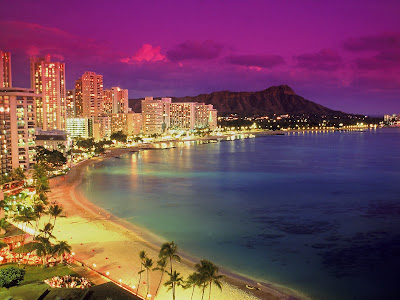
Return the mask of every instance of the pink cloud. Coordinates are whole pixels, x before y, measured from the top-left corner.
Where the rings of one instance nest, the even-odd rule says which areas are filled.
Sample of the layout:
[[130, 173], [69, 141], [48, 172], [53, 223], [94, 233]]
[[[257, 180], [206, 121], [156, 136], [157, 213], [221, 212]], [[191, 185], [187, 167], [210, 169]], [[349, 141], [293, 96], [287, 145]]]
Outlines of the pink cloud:
[[162, 54], [161, 53], [161, 47], [159, 46], [153, 47], [152, 45], [148, 44], [143, 44], [142, 46], [133, 56], [129, 57], [122, 58], [120, 61], [124, 63], [131, 64], [137, 63], [140, 62], [154, 62], [163, 61], [167, 58]]
[[2, 37], [0, 40], [0, 48], [11, 48], [15, 52], [21, 52], [29, 56], [36, 56], [49, 54], [57, 59], [62, 60], [69, 58], [79, 63], [99, 62], [99, 60], [106, 62], [116, 61], [120, 55], [117, 51], [113, 50], [107, 42], [77, 36], [54, 27], [50, 27], [37, 24], [17, 21], [0, 21], [0, 28], [2, 28]]

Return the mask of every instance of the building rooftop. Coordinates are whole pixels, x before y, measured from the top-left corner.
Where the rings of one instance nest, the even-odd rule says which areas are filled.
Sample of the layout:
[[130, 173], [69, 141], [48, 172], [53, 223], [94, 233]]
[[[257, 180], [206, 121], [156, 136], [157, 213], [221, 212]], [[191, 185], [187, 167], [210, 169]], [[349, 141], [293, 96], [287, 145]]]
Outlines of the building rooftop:
[[61, 134], [59, 135], [36, 135], [36, 139], [37, 141], [39, 140], [44, 141], [49, 140], [66, 141], [67, 139], [66, 135], [61, 135]]

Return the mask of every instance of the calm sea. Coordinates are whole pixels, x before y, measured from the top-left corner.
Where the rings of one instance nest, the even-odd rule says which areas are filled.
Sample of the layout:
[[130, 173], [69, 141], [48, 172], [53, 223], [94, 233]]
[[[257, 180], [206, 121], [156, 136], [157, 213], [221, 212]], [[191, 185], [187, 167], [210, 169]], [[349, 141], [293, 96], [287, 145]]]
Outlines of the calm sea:
[[167, 150], [148, 150], [105, 161], [92, 167], [88, 174], [88, 180], [82, 188], [89, 199], [96, 204], [169, 240], [175, 241], [184, 252], [199, 258], [207, 258], [227, 269], [239, 272], [261, 281], [271, 281], [298, 290], [315, 299], [400, 299], [399, 277], [400, 263], [400, 128], [388, 128], [361, 132], [293, 133], [282, 136], [268, 136], [209, 144], [186, 143], [180, 147]]

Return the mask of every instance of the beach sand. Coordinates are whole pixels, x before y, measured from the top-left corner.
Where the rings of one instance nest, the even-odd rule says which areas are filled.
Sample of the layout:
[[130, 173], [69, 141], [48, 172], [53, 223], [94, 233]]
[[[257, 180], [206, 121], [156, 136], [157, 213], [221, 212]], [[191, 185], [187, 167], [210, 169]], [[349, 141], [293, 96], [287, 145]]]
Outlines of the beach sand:
[[[65, 240], [71, 245], [77, 259], [96, 270], [104, 274], [109, 273], [109, 277], [129, 287], [138, 286], [140, 265], [139, 252], [143, 250], [156, 262], [158, 258], [159, 245], [164, 241], [144, 229], [127, 222], [92, 204], [77, 189], [84, 179], [84, 174], [91, 165], [107, 158], [99, 157], [82, 162], [73, 167], [65, 177], [59, 177], [51, 179], [51, 192], [49, 196], [49, 201], [55, 201], [63, 206], [66, 218], [58, 218], [53, 233], [58, 240]], [[212, 287], [211, 299], [268, 299], [272, 300], [285, 299], [301, 299], [281, 292], [265, 284], [259, 285], [251, 280], [232, 274], [220, 271], [224, 276], [222, 292], [216, 286]], [[185, 280], [189, 274], [194, 272], [195, 259], [186, 257], [183, 253], [179, 253], [182, 258], [181, 263], [173, 262], [175, 268]], [[153, 300], [160, 279], [160, 271], [153, 271], [149, 273], [150, 291]], [[191, 298], [192, 289], [185, 290], [178, 286], [176, 293], [176, 300], [186, 300]], [[172, 298], [172, 291], [161, 285], [158, 294], [155, 298], [162, 300]], [[148, 281], [145, 271], [141, 278], [141, 283], [139, 287], [139, 294], [143, 296], [146, 294]], [[112, 157], [126, 153], [134, 149], [117, 149], [107, 155]], [[201, 290], [196, 287], [193, 299], [201, 299]], [[260, 291], [247, 289], [246, 284], [262, 287]], [[203, 298], [208, 299], [208, 287]], [[48, 222], [47, 216], [45, 216], [43, 222]], [[167, 277], [165, 273], [163, 283]]]

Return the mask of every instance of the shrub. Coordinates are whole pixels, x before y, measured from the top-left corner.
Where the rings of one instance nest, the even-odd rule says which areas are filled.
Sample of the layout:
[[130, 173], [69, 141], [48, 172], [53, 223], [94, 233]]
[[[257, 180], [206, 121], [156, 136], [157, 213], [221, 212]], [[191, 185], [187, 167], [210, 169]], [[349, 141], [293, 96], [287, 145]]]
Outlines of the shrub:
[[24, 280], [25, 270], [16, 268], [12, 266], [6, 268], [0, 269], [0, 287], [4, 287], [8, 288], [13, 286], [18, 285]]

